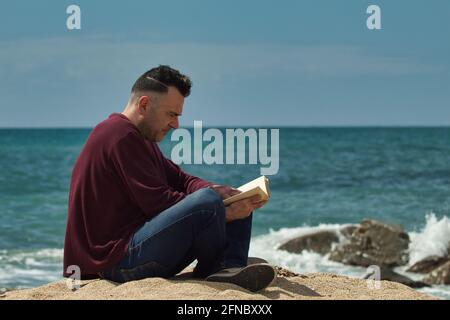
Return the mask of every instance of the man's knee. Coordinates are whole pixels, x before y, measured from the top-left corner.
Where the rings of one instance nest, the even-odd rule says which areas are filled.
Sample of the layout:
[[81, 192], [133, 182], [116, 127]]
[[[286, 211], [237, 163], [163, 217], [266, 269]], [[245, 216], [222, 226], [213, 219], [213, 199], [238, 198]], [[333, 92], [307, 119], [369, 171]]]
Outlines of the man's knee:
[[203, 188], [191, 194], [191, 196], [195, 198], [196, 208], [200, 211], [209, 211], [221, 217], [225, 215], [225, 208], [223, 202], [223, 200], [219, 194], [210, 188]]

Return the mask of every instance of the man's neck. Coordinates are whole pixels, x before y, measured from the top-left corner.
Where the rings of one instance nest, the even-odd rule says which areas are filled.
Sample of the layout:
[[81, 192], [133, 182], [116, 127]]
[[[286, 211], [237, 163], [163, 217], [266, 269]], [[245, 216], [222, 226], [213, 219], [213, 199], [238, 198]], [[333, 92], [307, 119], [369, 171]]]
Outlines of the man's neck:
[[133, 113], [132, 107], [128, 106], [125, 109], [121, 114], [128, 118], [129, 121], [137, 128], [139, 132], [144, 135], [144, 134], [141, 127], [140, 126], [138, 119], [135, 113], [134, 111]]
[[134, 114], [129, 106], [127, 106], [121, 114], [128, 118], [128, 120], [136, 126], [137, 126], [137, 120]]

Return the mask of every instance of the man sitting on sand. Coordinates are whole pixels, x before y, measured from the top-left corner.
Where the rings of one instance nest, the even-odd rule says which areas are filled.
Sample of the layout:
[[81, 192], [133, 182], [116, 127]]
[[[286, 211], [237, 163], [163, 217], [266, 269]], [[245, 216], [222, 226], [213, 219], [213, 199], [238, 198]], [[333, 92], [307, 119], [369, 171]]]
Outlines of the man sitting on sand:
[[102, 277], [120, 283], [150, 277], [172, 277], [196, 260], [198, 260], [192, 276], [206, 280], [233, 283], [252, 291], [257, 291], [268, 286], [275, 277], [275, 270], [266, 263], [247, 264], [253, 211], [266, 203], [254, 197], [236, 202], [225, 207], [222, 200], [240, 192], [229, 186], [213, 184], [182, 171], [179, 166], [164, 157], [157, 145], [171, 129], [179, 128], [178, 117], [182, 115], [184, 99], [190, 94], [191, 82], [189, 78], [178, 71], [167, 66], [159, 66], [148, 71], [138, 78], [133, 87], [127, 106], [122, 113], [114, 113], [96, 126], [90, 134], [74, 166], [71, 179], [68, 209], [68, 217], [64, 248], [64, 276], [69, 277], [72, 265], [79, 266], [82, 279]]

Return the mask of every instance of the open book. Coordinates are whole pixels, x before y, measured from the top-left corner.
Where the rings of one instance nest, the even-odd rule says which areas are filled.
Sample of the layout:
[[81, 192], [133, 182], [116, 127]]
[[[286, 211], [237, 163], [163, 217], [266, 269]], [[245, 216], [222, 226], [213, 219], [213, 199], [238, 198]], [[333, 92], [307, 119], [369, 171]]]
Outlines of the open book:
[[225, 206], [230, 205], [230, 204], [243, 199], [251, 197], [257, 194], [261, 195], [261, 200], [268, 200], [270, 196], [269, 181], [267, 177], [263, 176], [255, 179], [237, 188], [238, 190], [243, 191], [239, 194], [235, 195], [223, 200]]

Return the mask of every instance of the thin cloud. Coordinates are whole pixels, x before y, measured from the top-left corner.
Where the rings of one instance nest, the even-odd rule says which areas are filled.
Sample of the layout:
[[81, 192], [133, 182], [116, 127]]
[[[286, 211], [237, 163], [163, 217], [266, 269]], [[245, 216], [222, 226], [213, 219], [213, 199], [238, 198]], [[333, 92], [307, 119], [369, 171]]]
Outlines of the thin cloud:
[[57, 38], [9, 41], [3, 41], [0, 45], [2, 49], [0, 53], [0, 69], [2, 73], [14, 78], [49, 70], [59, 77], [65, 77], [85, 80], [103, 78], [107, 76], [115, 77], [128, 74], [133, 70], [142, 70], [142, 66], [173, 62], [203, 79], [219, 81], [225, 77], [250, 74], [256, 76], [295, 72], [304, 77], [324, 77], [383, 76], [387, 77], [432, 74], [440, 73], [444, 68], [433, 63], [417, 61], [407, 56], [390, 55], [388, 51], [383, 55], [376, 55], [363, 48], [355, 46], [306, 46], [259, 44], [240, 45], [228, 44], [174, 43], [117, 42], [99, 36], [92, 38]]

